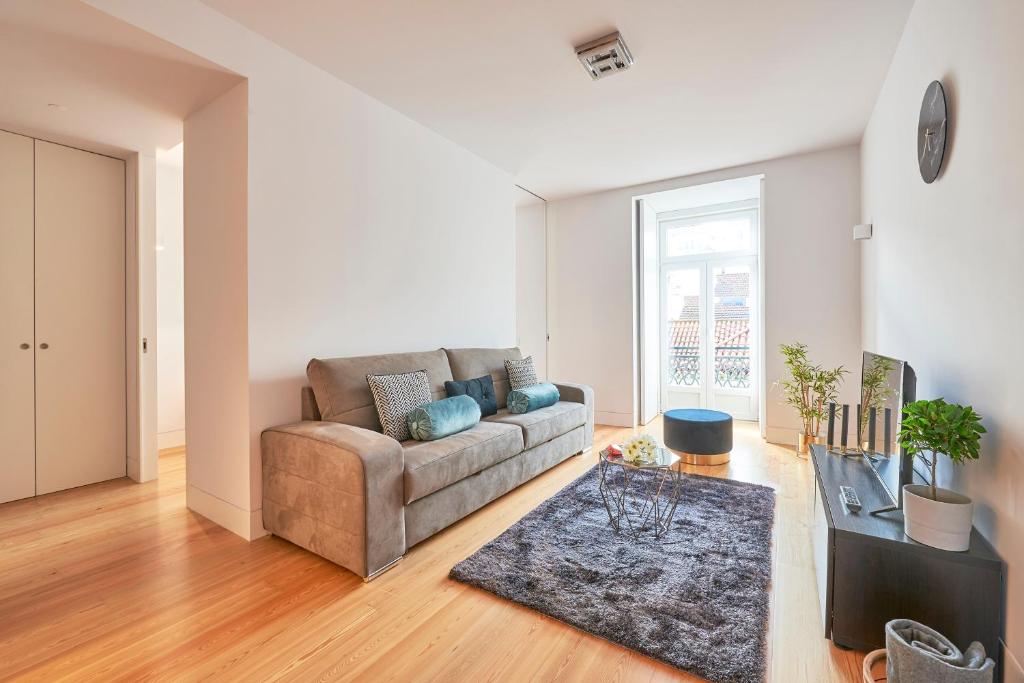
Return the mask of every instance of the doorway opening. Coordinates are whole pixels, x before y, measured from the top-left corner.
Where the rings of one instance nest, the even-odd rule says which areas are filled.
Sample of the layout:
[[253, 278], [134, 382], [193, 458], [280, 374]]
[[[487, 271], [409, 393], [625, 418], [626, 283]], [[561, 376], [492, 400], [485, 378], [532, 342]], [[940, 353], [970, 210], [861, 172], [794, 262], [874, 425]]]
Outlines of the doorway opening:
[[516, 333], [517, 345], [525, 356], [533, 357], [539, 378], [545, 381], [547, 377], [547, 349], [548, 339], [547, 316], [547, 201], [520, 186], [514, 186], [515, 203], [516, 295]]
[[156, 329], [157, 419], [156, 430], [157, 448], [162, 454], [182, 451], [185, 445], [184, 284], [183, 141], [168, 150], [157, 150], [155, 182], [156, 275]]
[[763, 392], [761, 366], [761, 181], [759, 176], [682, 188], [635, 198], [641, 266], [638, 287], [640, 370], [639, 374], [640, 418], [644, 424], [663, 411], [679, 408], [705, 408], [724, 411], [737, 420], [758, 421]]
[[[0, 484], [0, 504], [122, 478], [143, 482], [159, 477], [159, 448], [181, 448], [184, 442], [183, 309], [183, 145], [189, 131], [217, 131], [204, 139], [205, 155], [192, 146], [195, 186], [214, 195], [226, 184], [244, 197], [245, 150], [223, 153], [227, 130], [246, 140], [246, 79], [83, 3], [38, 3], [23, 1], [6, 6], [0, 32], [0, 72], [8, 76], [0, 127], [0, 259], [5, 287], [0, 288], [0, 307], [4, 315], [0, 369], [9, 382], [0, 382], [0, 402], [4, 408], [0, 431], [11, 436], [4, 458], [15, 474]], [[244, 224], [244, 209], [226, 217], [222, 190], [214, 203], [194, 190], [193, 215], [200, 237]], [[223, 260], [207, 258], [208, 248], [191, 260], [199, 276], [224, 272]], [[215, 120], [206, 114], [234, 92], [232, 117]], [[220, 290], [204, 281], [196, 298], [199, 308]], [[223, 423], [207, 405], [198, 406], [207, 426]], [[189, 334], [205, 342], [217, 335], [194, 325]], [[183, 494], [194, 474], [176, 466]], [[195, 385], [188, 390], [204, 396], [216, 393]], [[197, 374], [203, 382], [213, 373], [205, 366]]]

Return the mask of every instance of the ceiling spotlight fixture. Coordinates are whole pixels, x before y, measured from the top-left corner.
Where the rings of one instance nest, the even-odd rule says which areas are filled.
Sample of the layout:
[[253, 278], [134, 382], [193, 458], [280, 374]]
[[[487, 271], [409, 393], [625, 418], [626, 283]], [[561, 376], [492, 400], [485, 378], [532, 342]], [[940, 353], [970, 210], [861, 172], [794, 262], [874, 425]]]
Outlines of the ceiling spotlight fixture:
[[616, 32], [588, 42], [575, 48], [577, 56], [579, 60], [593, 80], [597, 80], [629, 68], [633, 63], [633, 58], [620, 33]]

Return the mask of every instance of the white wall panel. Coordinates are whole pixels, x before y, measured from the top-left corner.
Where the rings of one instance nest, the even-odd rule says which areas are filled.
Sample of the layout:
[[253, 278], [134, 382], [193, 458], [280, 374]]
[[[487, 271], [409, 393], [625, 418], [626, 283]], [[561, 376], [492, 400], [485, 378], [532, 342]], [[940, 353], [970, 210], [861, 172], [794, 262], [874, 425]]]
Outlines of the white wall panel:
[[[975, 502], [974, 522], [1007, 562], [1006, 643], [1018, 662], [1024, 661], [1024, 426], [1021, 416], [1021, 391], [1024, 386], [1024, 364], [1020, 363], [1024, 324], [1020, 299], [1024, 286], [1024, 220], [1020, 200], [1024, 174], [1018, 130], [1024, 118], [1024, 42], [1019, 37], [1024, 21], [1024, 3], [1008, 0], [965, 3], [954, 0], [919, 0], [914, 7], [862, 142], [863, 222], [874, 224], [873, 238], [859, 243], [862, 254], [863, 345], [868, 349], [909, 361], [918, 375], [918, 398], [939, 398], [975, 406], [988, 430], [981, 443], [981, 459], [959, 468], [941, 460], [938, 472], [940, 484], [969, 495]], [[916, 159], [917, 118], [926, 87], [933, 80], [943, 81], [950, 110], [949, 140], [941, 174], [930, 186], [921, 180]], [[1007, 680], [1024, 680], [1024, 671], [1015, 665], [1008, 667]]]
[[0, 503], [35, 495], [34, 372], [34, 358], [33, 187], [33, 139], [0, 130], [0, 444]]
[[125, 281], [125, 163], [120, 160], [38, 140], [35, 145], [36, 413], [37, 495], [126, 475]]

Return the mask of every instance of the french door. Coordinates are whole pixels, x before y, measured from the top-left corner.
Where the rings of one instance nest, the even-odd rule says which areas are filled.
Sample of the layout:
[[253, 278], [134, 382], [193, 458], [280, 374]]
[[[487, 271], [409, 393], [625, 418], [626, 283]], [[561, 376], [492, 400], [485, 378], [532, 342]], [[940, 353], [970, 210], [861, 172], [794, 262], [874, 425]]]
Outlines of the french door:
[[691, 258], [675, 259], [662, 265], [661, 286], [662, 329], [661, 334], [662, 410], [691, 407], [721, 410], [740, 420], [756, 420], [758, 414], [756, 372], [757, 268], [757, 259], [753, 256]]

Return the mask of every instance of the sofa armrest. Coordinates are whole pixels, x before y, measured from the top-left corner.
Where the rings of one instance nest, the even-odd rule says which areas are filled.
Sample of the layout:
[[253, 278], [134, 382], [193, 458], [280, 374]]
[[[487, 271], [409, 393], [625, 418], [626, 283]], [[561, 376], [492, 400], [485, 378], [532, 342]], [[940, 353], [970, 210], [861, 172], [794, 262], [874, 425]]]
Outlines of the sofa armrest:
[[404, 494], [404, 452], [398, 442], [377, 432], [334, 422], [304, 421], [265, 430], [261, 438], [263, 474], [263, 521], [267, 530], [351, 570], [366, 579], [399, 559], [405, 553]]
[[561, 400], [569, 402], [581, 403], [586, 407], [587, 415], [585, 426], [584, 445], [583, 451], [589, 450], [593, 446], [595, 425], [595, 417], [594, 394], [593, 390], [590, 386], [582, 384], [559, 382], [553, 382], [559, 391]]

